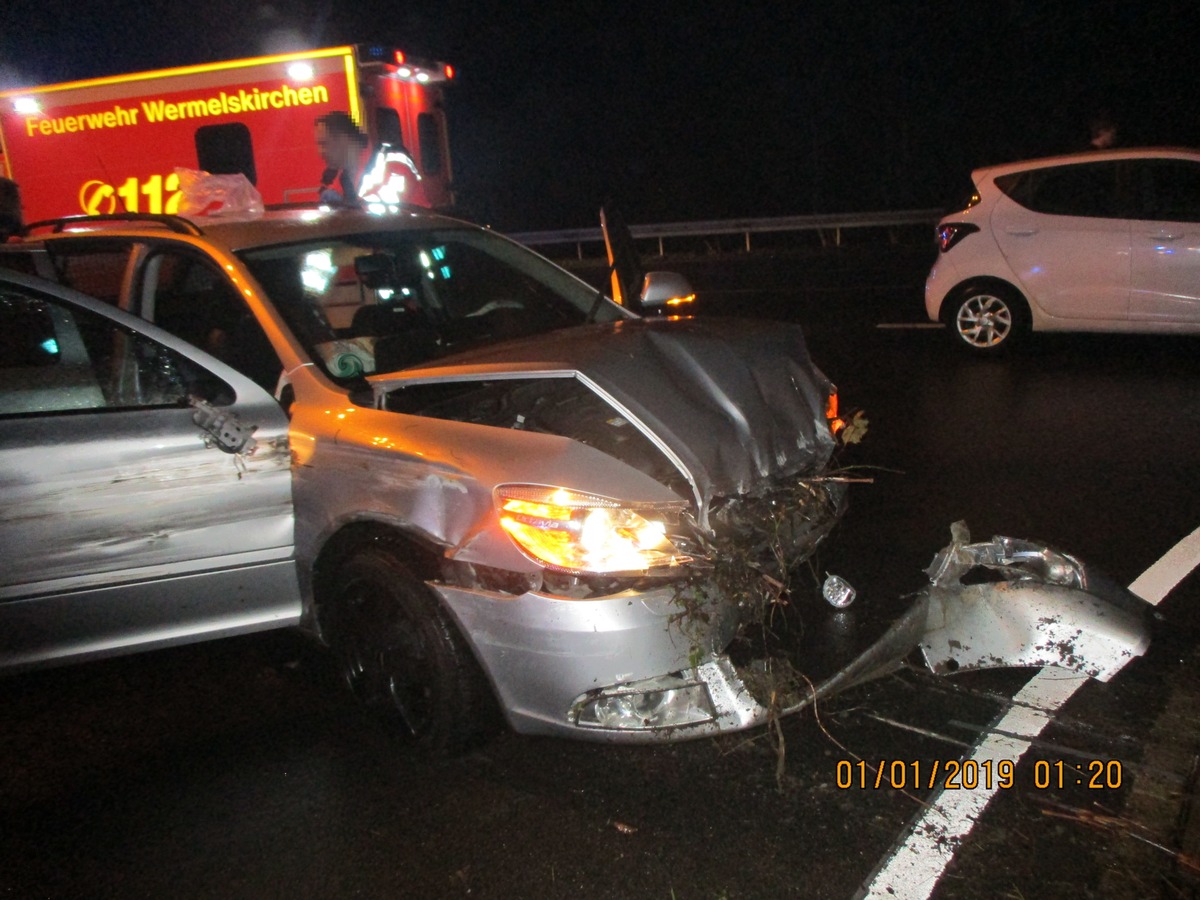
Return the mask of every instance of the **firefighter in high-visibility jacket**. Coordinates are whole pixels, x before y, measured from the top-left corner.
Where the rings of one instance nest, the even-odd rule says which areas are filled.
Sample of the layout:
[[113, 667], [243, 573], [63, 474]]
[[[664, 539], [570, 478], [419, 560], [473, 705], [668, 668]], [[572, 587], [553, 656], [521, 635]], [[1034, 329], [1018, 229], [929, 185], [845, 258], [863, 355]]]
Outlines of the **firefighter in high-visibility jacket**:
[[319, 117], [316, 121], [316, 141], [318, 150], [326, 166], [321, 179], [320, 202], [384, 210], [403, 204], [429, 206], [415, 163], [403, 148], [384, 143], [372, 148], [366, 135], [346, 112], [337, 111]]

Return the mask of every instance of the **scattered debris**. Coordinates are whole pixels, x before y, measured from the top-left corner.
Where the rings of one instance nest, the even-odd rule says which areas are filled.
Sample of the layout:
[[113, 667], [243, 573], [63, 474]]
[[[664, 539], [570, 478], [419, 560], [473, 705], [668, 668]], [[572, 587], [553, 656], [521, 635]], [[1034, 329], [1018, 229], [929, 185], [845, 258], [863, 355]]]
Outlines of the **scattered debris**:
[[856, 410], [850, 418], [844, 422], [843, 427], [839, 430], [838, 437], [844, 445], [856, 444], [861, 442], [868, 432], [869, 421], [862, 410]]
[[1181, 867], [1193, 874], [1200, 874], [1200, 858], [1173, 849], [1165, 845], [1159, 840], [1144, 826], [1134, 821], [1108, 813], [1073, 807], [1043, 798], [1043, 815], [1076, 822], [1088, 826], [1122, 834], [1171, 856]]
[[1143, 654], [1149, 645], [1145, 602], [1074, 557], [1032, 541], [1003, 537], [972, 544], [964, 522], [952, 525], [952, 541], [927, 568], [932, 583], [925, 593], [929, 607], [926, 631], [920, 645], [929, 669], [940, 674], [979, 668], [1057, 666], [1106, 681], [1132, 658]]
[[753, 646], [751, 659], [731, 653], [746, 701], [758, 710], [752, 714], [768, 726], [781, 768], [785, 754], [778, 720], [844, 690], [895, 671], [919, 647], [930, 670], [940, 675], [980, 668], [1057, 666], [1107, 681], [1129, 659], [1145, 652], [1149, 643], [1146, 603], [1077, 558], [1032, 541], [999, 536], [983, 543], [971, 543], [967, 526], [960, 521], [951, 526], [951, 543], [936, 555], [927, 571], [932, 582], [877, 641], [829, 677], [815, 685], [803, 672], [804, 660], [780, 646], [771, 629], [774, 611], [789, 613], [789, 628], [797, 616], [785, 585], [756, 570], [742, 576], [743, 599], [754, 599], [764, 611], [753, 627], [743, 625], [740, 640]]
[[822, 587], [822, 594], [824, 598], [833, 607], [841, 609], [849, 606], [856, 599], [856, 591], [849, 583], [839, 576], [828, 573]]

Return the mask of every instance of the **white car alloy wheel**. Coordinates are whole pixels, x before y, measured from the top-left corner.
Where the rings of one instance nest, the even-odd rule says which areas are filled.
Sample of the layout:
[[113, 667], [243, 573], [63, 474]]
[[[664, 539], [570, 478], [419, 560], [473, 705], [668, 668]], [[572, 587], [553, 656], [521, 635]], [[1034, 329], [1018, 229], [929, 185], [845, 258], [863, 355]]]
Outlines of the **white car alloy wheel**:
[[954, 314], [953, 323], [957, 337], [968, 346], [977, 350], [994, 350], [1010, 341], [1018, 321], [1018, 314], [1012, 301], [993, 290], [968, 291], [958, 303]]

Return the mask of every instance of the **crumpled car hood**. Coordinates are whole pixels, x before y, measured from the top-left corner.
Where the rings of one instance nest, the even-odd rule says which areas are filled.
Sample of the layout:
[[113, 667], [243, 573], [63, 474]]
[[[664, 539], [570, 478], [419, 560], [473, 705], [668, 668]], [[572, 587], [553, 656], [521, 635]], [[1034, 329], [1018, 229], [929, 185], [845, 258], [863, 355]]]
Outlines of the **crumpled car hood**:
[[[418, 386], [520, 379], [575, 378], [601, 397], [671, 458], [690, 483], [701, 508], [706, 510], [714, 496], [750, 494], [783, 476], [821, 473], [836, 447], [824, 414], [831, 385], [810, 359], [800, 327], [783, 323], [725, 319], [641, 319], [571, 328], [446, 357], [431, 365], [370, 378], [379, 405], [385, 407], [387, 394], [402, 388], [405, 395]], [[457, 416], [423, 409], [418, 390], [403, 409], [414, 414]]]

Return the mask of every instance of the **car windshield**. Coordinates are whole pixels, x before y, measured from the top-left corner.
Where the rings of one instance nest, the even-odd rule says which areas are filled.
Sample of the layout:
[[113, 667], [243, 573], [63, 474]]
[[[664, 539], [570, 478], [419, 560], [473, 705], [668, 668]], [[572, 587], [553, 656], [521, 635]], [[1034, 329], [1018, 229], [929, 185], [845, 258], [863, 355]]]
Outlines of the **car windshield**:
[[603, 298], [595, 289], [519, 245], [482, 230], [450, 229], [367, 232], [242, 251], [239, 255], [313, 359], [335, 380], [349, 384], [368, 374], [395, 371], [459, 351], [593, 321], [610, 321], [628, 315], [619, 307]]

